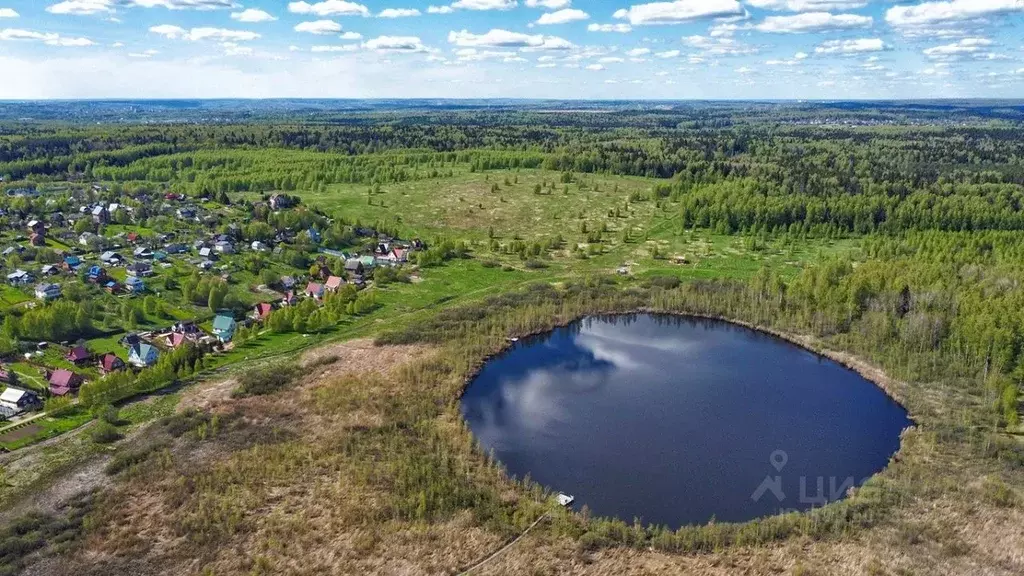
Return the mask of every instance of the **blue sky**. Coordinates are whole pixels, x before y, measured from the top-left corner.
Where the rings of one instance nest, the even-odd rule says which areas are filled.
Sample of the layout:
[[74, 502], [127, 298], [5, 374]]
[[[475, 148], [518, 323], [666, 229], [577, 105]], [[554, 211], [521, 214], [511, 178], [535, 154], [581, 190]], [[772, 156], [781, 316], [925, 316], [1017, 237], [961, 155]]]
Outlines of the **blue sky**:
[[839, 98], [1024, 97], [1024, 0], [684, 0], [648, 3], [625, 0], [373, 0], [365, 2], [337, 0], [0, 0], [0, 99], [47, 98], [304, 97], [724, 98]]

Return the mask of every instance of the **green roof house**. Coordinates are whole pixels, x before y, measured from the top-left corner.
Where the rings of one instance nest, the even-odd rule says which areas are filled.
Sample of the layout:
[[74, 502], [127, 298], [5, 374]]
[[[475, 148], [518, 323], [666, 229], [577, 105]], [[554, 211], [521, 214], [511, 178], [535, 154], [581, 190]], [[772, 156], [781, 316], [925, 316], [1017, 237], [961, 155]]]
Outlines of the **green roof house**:
[[237, 324], [233, 317], [226, 315], [220, 314], [215, 317], [213, 324], [213, 333], [220, 341], [225, 343], [231, 341], [237, 326]]

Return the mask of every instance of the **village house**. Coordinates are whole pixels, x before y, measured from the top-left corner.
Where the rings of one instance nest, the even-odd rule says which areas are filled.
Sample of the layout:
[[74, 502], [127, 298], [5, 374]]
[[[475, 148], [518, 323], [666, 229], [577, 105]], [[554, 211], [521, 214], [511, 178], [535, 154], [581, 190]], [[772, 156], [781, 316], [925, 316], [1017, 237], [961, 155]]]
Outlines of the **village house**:
[[70, 272], [75, 272], [82, 264], [81, 260], [78, 256], [74, 255], [69, 255], [64, 257], [63, 263], [64, 269]]
[[50, 393], [54, 396], [67, 396], [65, 395], [76, 393], [84, 381], [81, 376], [69, 370], [64, 369], [60, 369], [55, 371], [50, 375], [48, 380]]
[[324, 286], [327, 292], [334, 293], [336, 292], [346, 283], [344, 279], [338, 276], [332, 276], [334, 275], [328, 277]]
[[65, 359], [70, 362], [76, 365], [81, 365], [89, 362], [92, 358], [92, 354], [83, 346], [75, 346], [66, 354]]
[[223, 344], [232, 340], [237, 326], [237, 324], [233, 317], [222, 314], [218, 314], [213, 321], [213, 335], [219, 339]]
[[108, 224], [110, 221], [110, 213], [106, 206], [96, 206], [91, 210], [91, 215], [94, 223], [101, 224]]
[[92, 265], [87, 272], [87, 278], [90, 283], [103, 284], [107, 279], [107, 274], [105, 269], [97, 265]]
[[100, 242], [99, 237], [95, 234], [91, 232], [83, 232], [78, 238], [78, 243], [82, 246], [90, 247], [94, 244]]
[[149, 367], [157, 362], [159, 355], [158, 350], [152, 345], [141, 340], [129, 348], [129, 357], [128, 362], [134, 366], [141, 368]]
[[21, 269], [18, 269], [7, 275], [7, 281], [10, 285], [17, 286], [24, 286], [30, 284], [34, 279], [31, 274]]
[[32, 246], [37, 247], [41, 247], [46, 245], [46, 240], [43, 234], [34, 233], [30, 237], [29, 241]]
[[358, 259], [353, 258], [353, 259], [346, 260], [344, 267], [346, 272], [356, 275], [363, 275], [365, 270], [362, 262]]
[[375, 256], [364, 256], [359, 258], [359, 262], [362, 264], [364, 271], [373, 269], [377, 263]]
[[131, 293], [138, 294], [144, 292], [146, 288], [144, 280], [137, 276], [128, 276], [125, 282], [125, 286]]
[[151, 264], [144, 262], [136, 262], [127, 266], [126, 270], [129, 275], [139, 277], [148, 277], [153, 275], [153, 269]]
[[16, 388], [7, 388], [0, 396], [0, 416], [7, 418], [30, 411], [39, 409], [43, 406], [40, 398], [33, 392]]
[[254, 317], [259, 320], [265, 320], [270, 314], [273, 310], [272, 304], [266, 303], [260, 303], [255, 305], [254, 310]]
[[290, 290], [294, 288], [296, 284], [295, 278], [291, 276], [281, 276], [281, 283], [282, 287], [286, 290]]
[[33, 219], [27, 223], [27, 227], [30, 233], [34, 234], [45, 235], [45, 227], [44, 223], [38, 220]]
[[176, 349], [184, 344], [188, 341], [188, 337], [182, 333], [172, 332], [165, 337], [164, 341], [167, 346], [172, 349]]
[[109, 374], [116, 371], [122, 370], [127, 366], [121, 358], [116, 355], [108, 352], [101, 357], [98, 363], [98, 367], [103, 374]]
[[104, 251], [100, 256], [100, 261], [106, 264], [111, 265], [116, 265], [120, 263], [123, 259], [121, 255], [116, 252], [112, 251]]
[[310, 282], [307, 286], [305, 290], [306, 296], [320, 300], [323, 298], [325, 291], [324, 285], [314, 282]]
[[280, 210], [288, 208], [293, 205], [290, 197], [280, 194], [273, 194], [269, 200], [269, 204], [272, 210]]
[[269, 250], [267, 245], [260, 241], [257, 240], [252, 242], [250, 246], [251, 250], [259, 252], [265, 252]]
[[41, 274], [44, 276], [50, 276], [54, 275], [59, 274], [60, 270], [56, 265], [48, 264], [41, 267]]
[[47, 283], [36, 285], [35, 294], [37, 299], [45, 301], [54, 300], [60, 298], [62, 293], [59, 284]]

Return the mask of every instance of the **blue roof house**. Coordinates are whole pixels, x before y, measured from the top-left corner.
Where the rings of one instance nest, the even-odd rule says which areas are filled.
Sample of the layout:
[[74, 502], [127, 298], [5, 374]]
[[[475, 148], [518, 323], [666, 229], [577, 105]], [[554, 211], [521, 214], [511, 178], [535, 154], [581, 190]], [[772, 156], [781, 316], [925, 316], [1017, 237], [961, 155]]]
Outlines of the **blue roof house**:
[[147, 343], [140, 341], [129, 348], [129, 363], [135, 366], [142, 368], [151, 366], [157, 362], [159, 355], [158, 350], [153, 346]]
[[145, 285], [144, 280], [136, 276], [128, 276], [125, 282], [126, 287], [133, 293], [140, 293], [145, 291]]

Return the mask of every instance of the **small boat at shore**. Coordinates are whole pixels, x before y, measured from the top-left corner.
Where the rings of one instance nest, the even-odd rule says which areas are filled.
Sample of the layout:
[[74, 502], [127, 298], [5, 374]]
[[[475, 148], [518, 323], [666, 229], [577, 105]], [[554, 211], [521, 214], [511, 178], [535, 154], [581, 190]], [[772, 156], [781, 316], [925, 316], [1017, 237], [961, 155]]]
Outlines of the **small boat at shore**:
[[563, 493], [559, 493], [556, 498], [559, 505], [565, 507], [571, 506], [575, 500], [574, 496], [565, 494]]

